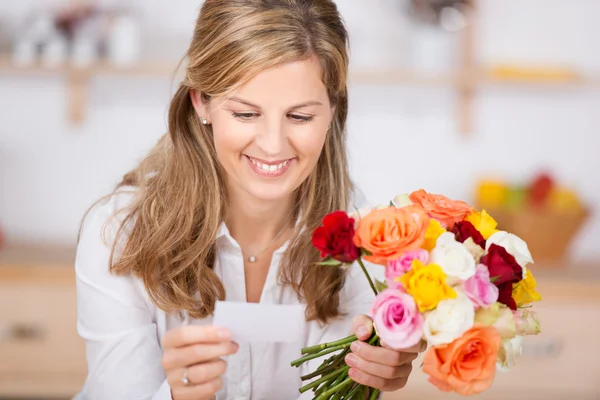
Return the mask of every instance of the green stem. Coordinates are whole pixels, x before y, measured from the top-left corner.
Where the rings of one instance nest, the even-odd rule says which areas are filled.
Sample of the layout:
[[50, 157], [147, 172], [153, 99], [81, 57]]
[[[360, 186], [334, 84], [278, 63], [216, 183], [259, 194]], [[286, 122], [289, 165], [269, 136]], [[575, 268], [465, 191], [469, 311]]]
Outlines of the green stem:
[[333, 342], [328, 342], [308, 347], [302, 349], [300, 354], [305, 354], [314, 353], [332, 347], [342, 345], [353, 342], [357, 339], [356, 335], [352, 335]]
[[352, 384], [341, 389], [338, 393], [341, 396], [345, 399], [347, 397], [345, 397], [352, 388], [353, 390]]
[[353, 387], [347, 395], [346, 398], [349, 399], [353, 399], [356, 395], [360, 389], [362, 385], [358, 384], [357, 385]]
[[314, 393], [315, 391], [314, 397], [316, 397], [322, 393], [330, 387], [337, 378], [334, 376], [319, 386], [313, 389]]
[[320, 395], [318, 396], [316, 400], [323, 400], [328, 399], [328, 397], [337, 392], [341, 389], [348, 385], [353, 383], [352, 379], [348, 377], [345, 380], [329, 389]]
[[369, 400], [376, 400], [378, 396], [380, 391], [377, 389], [373, 389], [369, 398]]
[[348, 354], [350, 350], [348, 346], [343, 351], [336, 355], [327, 359], [317, 370], [309, 374], [300, 377], [302, 381], [313, 378], [313, 377], [327, 373], [335, 369], [344, 361], [344, 357]]
[[324, 374], [328, 373], [334, 370], [335, 366], [333, 364], [327, 366], [323, 368], [318, 369], [315, 371], [311, 373], [301, 376], [301, 380], [304, 381], [315, 377]]
[[306, 385], [301, 387], [300, 389], [300, 393], [303, 393], [310, 389], [318, 386], [322, 383], [327, 381], [332, 378], [337, 377], [339, 373], [346, 373], [349, 369], [348, 365], [344, 367], [340, 368], [324, 376], [317, 380]]
[[363, 263], [362, 259], [359, 257], [357, 260], [358, 263], [362, 269], [375, 295], [379, 294], [366, 268]]
[[347, 345], [343, 345], [329, 348], [319, 353], [313, 354], [309, 354], [303, 357], [292, 362], [291, 365], [297, 367], [304, 363], [304, 362], [308, 361], [312, 359], [319, 358], [323, 356], [339, 350], [345, 349], [345, 348], [349, 347], [349, 344], [345, 344]]

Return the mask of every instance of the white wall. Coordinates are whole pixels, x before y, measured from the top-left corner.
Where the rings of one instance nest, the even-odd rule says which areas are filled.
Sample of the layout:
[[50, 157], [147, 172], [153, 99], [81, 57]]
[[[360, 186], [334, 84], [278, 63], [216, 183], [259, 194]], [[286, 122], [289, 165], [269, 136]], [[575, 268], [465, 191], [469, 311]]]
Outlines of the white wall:
[[[468, 139], [455, 132], [455, 104], [450, 89], [352, 86], [349, 126], [352, 167], [355, 179], [373, 202], [384, 201], [397, 192], [423, 188], [470, 200], [474, 180], [485, 174], [501, 173], [516, 180], [525, 179], [541, 168], [549, 169], [565, 183], [577, 189], [592, 206], [600, 206], [600, 183], [595, 174], [599, 172], [600, 128], [600, 94], [597, 88], [533, 88], [487, 87], [478, 93], [475, 115], [477, 131]], [[138, 161], [164, 131], [167, 106], [171, 88], [169, 79], [97, 77], [94, 81], [86, 123], [81, 127], [71, 127], [66, 118], [66, 95], [64, 81], [52, 76], [26, 76], [0, 75], [0, 221], [11, 240], [73, 243], [81, 216], [88, 205], [111, 188], [125, 171]], [[522, 61], [534, 64], [543, 63], [564, 64], [600, 74], [600, 52], [592, 38], [600, 36], [600, 25], [596, 24], [600, 3], [596, 0], [480, 0], [482, 18], [479, 28], [478, 53], [481, 62]], [[186, 37], [191, 30], [199, 2], [190, 0], [173, 2], [137, 0], [143, 17], [145, 31], [166, 37]], [[600, 258], [596, 237], [600, 237], [600, 216], [595, 215], [580, 236], [574, 248], [575, 258]], [[353, 0], [339, 0], [352, 32], [360, 31], [360, 19], [381, 18], [387, 13], [369, 13]], [[42, 0], [0, 1], [0, 15], [19, 16], [33, 4], [41, 4]], [[370, 60], [364, 47], [353, 50], [354, 64], [368, 64]], [[387, 20], [368, 23], [384, 26]], [[398, 46], [409, 41], [398, 37]], [[387, 27], [398, 33], [402, 27]]]

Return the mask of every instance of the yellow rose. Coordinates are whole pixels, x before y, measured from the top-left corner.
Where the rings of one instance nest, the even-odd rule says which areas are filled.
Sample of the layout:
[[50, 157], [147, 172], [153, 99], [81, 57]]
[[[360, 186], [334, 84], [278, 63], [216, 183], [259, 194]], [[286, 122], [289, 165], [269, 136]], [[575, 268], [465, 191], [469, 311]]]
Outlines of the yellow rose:
[[470, 222], [475, 228], [475, 229], [479, 231], [486, 240], [494, 233], [498, 232], [497, 228], [497, 223], [484, 209], [480, 212], [473, 212], [464, 219]]
[[439, 221], [432, 218], [429, 223], [428, 227], [425, 234], [425, 240], [422, 248], [428, 251], [430, 251], [436, 246], [437, 238], [447, 231], [442, 226]]
[[537, 301], [541, 301], [541, 295], [536, 289], [537, 284], [535, 279], [530, 269], [526, 269], [526, 274], [524, 279], [514, 284], [513, 283], [513, 287], [512, 296], [516, 303], [518, 307]]
[[414, 299], [421, 312], [435, 309], [438, 303], [442, 300], [456, 298], [456, 293], [446, 282], [446, 275], [439, 265], [433, 264], [424, 265], [420, 260], [416, 259], [412, 263], [412, 268], [406, 273], [395, 280], [402, 282], [405, 289]]

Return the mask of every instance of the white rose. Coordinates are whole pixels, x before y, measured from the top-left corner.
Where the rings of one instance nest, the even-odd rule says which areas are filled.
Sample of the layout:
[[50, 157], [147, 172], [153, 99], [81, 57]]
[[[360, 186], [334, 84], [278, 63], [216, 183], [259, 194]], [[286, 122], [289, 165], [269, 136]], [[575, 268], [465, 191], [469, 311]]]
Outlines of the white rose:
[[436, 264], [440, 266], [446, 275], [464, 280], [468, 279], [474, 275], [476, 271], [476, 264], [473, 256], [466, 246], [456, 240], [454, 234], [450, 232], [444, 232], [437, 240], [435, 248], [430, 252], [430, 263]]
[[395, 197], [394, 196], [393, 203], [396, 208], [402, 208], [413, 204], [413, 203], [410, 199], [408, 194], [402, 194]]
[[463, 293], [458, 293], [457, 298], [444, 300], [440, 301], [435, 309], [427, 314], [424, 325], [424, 336], [431, 345], [439, 345], [451, 342], [458, 338], [473, 326], [475, 313], [473, 304]]
[[534, 263], [526, 242], [517, 236], [505, 231], [499, 231], [488, 237], [486, 244], [486, 252], [492, 244], [495, 244], [502, 247], [510, 254], [514, 257], [517, 262], [523, 269], [523, 278], [525, 277], [526, 267], [528, 263]]
[[515, 366], [516, 362], [516, 358], [522, 354], [522, 349], [523, 337], [517, 335], [511, 339], [503, 340], [498, 353], [498, 360], [496, 366], [499, 371], [503, 372], [507, 372]]

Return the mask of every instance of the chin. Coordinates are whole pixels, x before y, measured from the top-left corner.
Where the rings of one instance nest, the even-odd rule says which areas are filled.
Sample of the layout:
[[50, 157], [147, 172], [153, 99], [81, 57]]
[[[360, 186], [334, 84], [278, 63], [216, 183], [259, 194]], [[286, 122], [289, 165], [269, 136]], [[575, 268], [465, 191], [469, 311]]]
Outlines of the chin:
[[295, 190], [293, 185], [290, 185], [285, 183], [275, 184], [261, 184], [259, 183], [255, 185], [248, 185], [245, 187], [245, 191], [258, 200], [268, 202], [281, 201], [288, 200]]

